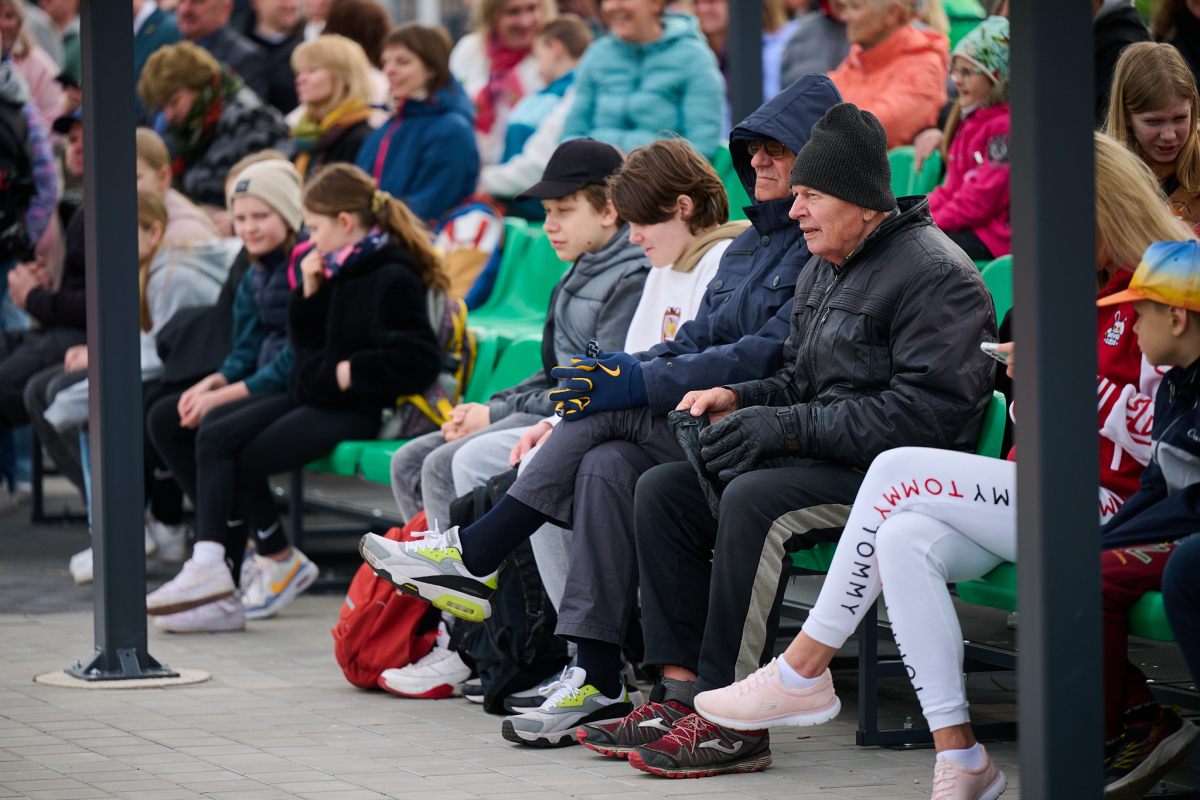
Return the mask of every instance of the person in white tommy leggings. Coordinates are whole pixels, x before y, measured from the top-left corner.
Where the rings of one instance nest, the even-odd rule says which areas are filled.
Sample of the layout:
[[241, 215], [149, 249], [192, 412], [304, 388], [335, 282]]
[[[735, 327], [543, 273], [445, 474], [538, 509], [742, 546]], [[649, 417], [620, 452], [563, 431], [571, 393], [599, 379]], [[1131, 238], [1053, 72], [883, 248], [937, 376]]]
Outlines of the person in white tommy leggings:
[[[939, 753], [933, 793], [936, 800], [991, 800], [1003, 792], [1006, 780], [977, 742], [971, 729], [962, 668], [962, 633], [946, 584], [979, 578], [1003, 562], [1016, 562], [1015, 462], [938, 449], [900, 448], [882, 453], [872, 463], [860, 487], [817, 602], [800, 632], [784, 654], [740, 683], [696, 696], [696, 711], [713, 722], [744, 730], [787, 724], [813, 725], [835, 718], [840, 710], [827, 665], [883, 590], [892, 629]], [[1153, 240], [1187, 238], [1157, 198], [1151, 176], [1118, 145], [1096, 138], [1098, 273], [1102, 296], [1126, 287], [1130, 267]], [[1148, 461], [1153, 396], [1161, 375], [1147, 365], [1135, 342], [1121, 340], [1137, 317], [1121, 306], [1125, 326], [1116, 334], [1113, 307], [1100, 309], [1098, 319], [1099, 365], [1098, 386], [1099, 420], [1105, 475], [1127, 454], [1137, 461], [1133, 475]], [[1118, 480], [1099, 487], [1099, 518], [1102, 523], [1115, 514], [1128, 495]], [[1013, 378], [1012, 342], [997, 348], [1008, 355], [1008, 375]], [[779, 701], [767, 715], [761, 710], [767, 695]]]

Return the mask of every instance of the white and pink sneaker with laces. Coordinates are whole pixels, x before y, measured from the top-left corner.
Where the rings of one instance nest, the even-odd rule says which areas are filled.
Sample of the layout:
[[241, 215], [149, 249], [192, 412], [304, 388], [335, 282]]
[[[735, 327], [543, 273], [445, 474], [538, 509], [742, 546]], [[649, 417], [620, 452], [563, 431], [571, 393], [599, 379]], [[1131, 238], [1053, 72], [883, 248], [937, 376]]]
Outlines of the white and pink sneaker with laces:
[[176, 577], [146, 597], [147, 613], [153, 616], [172, 614], [188, 610], [232, 596], [236, 589], [229, 568], [224, 564], [211, 565], [203, 564], [192, 558], [185, 562], [181, 571]]
[[799, 691], [783, 685], [775, 658], [772, 661], [746, 678], [725, 688], [698, 693], [695, 698], [695, 709], [705, 719], [734, 730], [755, 730], [775, 726], [813, 726], [833, 719], [839, 714], [841, 705], [835, 693], [830, 673], [827, 668], [811, 687]]
[[935, 773], [932, 800], [995, 800], [1006, 790], [1006, 777], [994, 764], [984, 748], [980, 745], [983, 755], [983, 763], [977, 768], [971, 769], [952, 759], [939, 758], [935, 766]]

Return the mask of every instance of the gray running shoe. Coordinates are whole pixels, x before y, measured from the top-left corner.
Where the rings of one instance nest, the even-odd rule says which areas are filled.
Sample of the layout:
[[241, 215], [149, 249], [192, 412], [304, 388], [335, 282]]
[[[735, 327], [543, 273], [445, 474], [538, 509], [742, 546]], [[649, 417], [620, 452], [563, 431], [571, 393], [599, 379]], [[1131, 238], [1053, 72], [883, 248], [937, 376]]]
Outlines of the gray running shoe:
[[560, 679], [558, 688], [535, 710], [506, 718], [502, 725], [502, 734], [507, 741], [543, 747], [560, 747], [576, 743], [575, 732], [579, 726], [589, 723], [619, 720], [629, 714], [634, 707], [624, 686], [618, 698], [607, 698], [597, 689], [586, 682], [586, 672], [582, 668], [572, 667]]

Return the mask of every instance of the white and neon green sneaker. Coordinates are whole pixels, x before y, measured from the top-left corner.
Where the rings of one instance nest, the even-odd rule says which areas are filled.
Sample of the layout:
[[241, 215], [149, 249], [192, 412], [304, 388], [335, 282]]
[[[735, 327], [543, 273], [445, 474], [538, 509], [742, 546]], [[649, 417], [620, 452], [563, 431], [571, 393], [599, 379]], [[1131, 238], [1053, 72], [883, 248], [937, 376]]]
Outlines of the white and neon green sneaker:
[[407, 542], [394, 541], [375, 534], [367, 534], [360, 541], [359, 551], [364, 560], [375, 572], [402, 592], [425, 599], [436, 607], [469, 621], [481, 622], [490, 617], [492, 610], [490, 600], [496, 588], [496, 573], [481, 578], [471, 574], [463, 564], [457, 525], [442, 533], [436, 530], [418, 534], [420, 538]]
[[560, 747], [576, 743], [575, 732], [582, 724], [619, 721], [633, 711], [634, 705], [624, 685], [618, 698], [607, 698], [594, 686], [586, 682], [586, 671], [579, 667], [571, 667], [559, 680], [558, 687], [538, 709], [505, 718], [502, 724], [502, 735], [508, 741], [542, 747]]

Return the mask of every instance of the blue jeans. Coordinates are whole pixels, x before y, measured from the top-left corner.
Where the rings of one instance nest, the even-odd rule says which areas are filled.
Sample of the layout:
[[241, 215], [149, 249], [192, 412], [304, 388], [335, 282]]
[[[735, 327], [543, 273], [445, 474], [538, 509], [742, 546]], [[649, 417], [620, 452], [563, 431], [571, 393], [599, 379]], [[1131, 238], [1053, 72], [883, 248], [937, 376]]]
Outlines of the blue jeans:
[[1200, 567], [1200, 537], [1194, 536], [1180, 544], [1171, 555], [1163, 575], [1162, 587], [1165, 609], [1172, 629], [1194, 680], [1200, 680], [1200, 587], [1197, 583], [1196, 576]]

